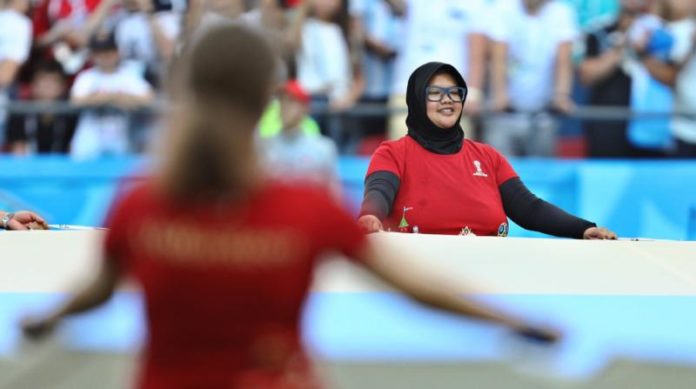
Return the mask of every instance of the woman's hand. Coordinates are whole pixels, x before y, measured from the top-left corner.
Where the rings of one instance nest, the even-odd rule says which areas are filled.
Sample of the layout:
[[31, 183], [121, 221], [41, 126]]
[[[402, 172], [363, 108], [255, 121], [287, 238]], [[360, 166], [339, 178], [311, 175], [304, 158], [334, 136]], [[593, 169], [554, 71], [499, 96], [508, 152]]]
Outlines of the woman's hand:
[[373, 215], [363, 215], [358, 219], [358, 223], [361, 228], [367, 233], [372, 233], [384, 230], [383, 229], [383, 225], [377, 217]]
[[560, 113], [564, 114], [568, 114], [572, 113], [575, 109], [575, 105], [574, 103], [568, 94], [560, 93], [554, 96], [552, 103], [552, 108]]
[[48, 228], [46, 221], [37, 214], [33, 212], [27, 211], [17, 211], [14, 215], [7, 223], [7, 230], [21, 230], [36, 229], [47, 230]]
[[51, 334], [57, 325], [58, 323], [58, 319], [54, 317], [37, 318], [35, 317], [28, 317], [23, 319], [20, 325], [25, 336], [30, 339], [35, 340], [39, 340]]
[[583, 235], [583, 239], [592, 240], [616, 240], [617, 238], [616, 233], [603, 227], [590, 227], [584, 231]]
[[561, 333], [554, 329], [527, 325], [523, 325], [518, 327], [514, 327], [513, 330], [516, 335], [530, 342], [541, 344], [552, 344], [558, 342], [562, 337]]

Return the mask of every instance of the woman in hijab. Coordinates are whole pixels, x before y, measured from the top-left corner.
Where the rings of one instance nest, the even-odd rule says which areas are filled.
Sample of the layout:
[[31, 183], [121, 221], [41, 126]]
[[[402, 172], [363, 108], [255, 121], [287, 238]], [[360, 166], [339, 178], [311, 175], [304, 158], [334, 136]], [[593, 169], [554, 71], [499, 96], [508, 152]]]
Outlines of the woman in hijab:
[[616, 239], [616, 234], [591, 222], [576, 217], [538, 198], [528, 190], [505, 158], [490, 146], [466, 139], [459, 123], [467, 93], [467, 86], [463, 78], [453, 66], [444, 63], [430, 62], [418, 67], [409, 78], [407, 89], [408, 115], [406, 121], [408, 134], [400, 139], [383, 143], [373, 155], [367, 172], [364, 198], [359, 221], [362, 227], [369, 232], [384, 230], [427, 233], [496, 236], [506, 236], [508, 232], [508, 217], [524, 228], [562, 237], [590, 239]]
[[46, 334], [65, 318], [93, 308], [107, 301], [121, 279], [130, 274], [143, 288], [148, 331], [139, 388], [315, 388], [319, 386], [303, 348], [300, 333], [301, 308], [309, 292], [313, 266], [327, 250], [342, 252], [393, 286], [427, 305], [505, 326], [527, 339], [552, 343], [558, 336], [553, 330], [531, 327], [523, 320], [459, 296], [456, 291], [424, 276], [422, 271], [402, 264], [405, 253], [371, 243], [357, 226], [354, 220], [322, 191], [263, 180], [258, 168], [258, 156], [253, 146], [255, 126], [273, 91], [275, 62], [268, 43], [256, 33], [234, 24], [211, 29], [184, 54], [178, 109], [173, 112], [169, 147], [163, 150], [161, 165], [152, 177], [117, 202], [112, 209], [102, 253], [104, 259], [98, 275], [88, 286], [44, 316], [24, 321], [25, 334], [36, 337]]

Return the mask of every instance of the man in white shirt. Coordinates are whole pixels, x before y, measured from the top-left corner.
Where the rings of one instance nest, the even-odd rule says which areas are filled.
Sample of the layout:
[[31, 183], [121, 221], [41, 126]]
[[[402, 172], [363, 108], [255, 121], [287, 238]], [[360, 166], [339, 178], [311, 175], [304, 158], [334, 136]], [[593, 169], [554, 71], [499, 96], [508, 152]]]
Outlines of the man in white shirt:
[[113, 33], [97, 34], [90, 42], [94, 67], [78, 74], [71, 91], [71, 103], [88, 109], [81, 114], [76, 132], [71, 144], [70, 156], [79, 159], [86, 159], [109, 155], [122, 155], [132, 151], [129, 135], [130, 117], [129, 111], [144, 107], [152, 102], [153, 94], [151, 87], [144, 79], [133, 72], [121, 66], [119, 55]]
[[[389, 97], [391, 93], [394, 74], [394, 65], [401, 39], [403, 9], [399, 7], [400, 0], [353, 0], [349, 3], [350, 7], [351, 25], [355, 38], [363, 49], [360, 56], [362, 61], [362, 72], [365, 84], [361, 99], [361, 103], [378, 104], [386, 110]], [[383, 135], [387, 126], [387, 115], [360, 118], [360, 128], [362, 135], [369, 134], [376, 134]]]
[[491, 21], [487, 17], [489, 10], [486, 0], [401, 0], [405, 5], [405, 16], [395, 68], [395, 77], [392, 87], [392, 96], [390, 100], [390, 109], [397, 111], [390, 119], [389, 130], [389, 138], [394, 139], [398, 138], [406, 133], [405, 119], [406, 115], [405, 93], [409, 75], [423, 63], [435, 61], [451, 64], [463, 75], [469, 87], [469, 93], [465, 107], [466, 113], [473, 114], [478, 111], [484, 77], [484, 64], [486, 41], [486, 32]]
[[32, 27], [31, 22], [25, 14], [29, 6], [29, 0], [0, 0], [0, 146], [4, 144], [6, 111], [2, 105], [9, 101], [9, 89], [14, 82], [21, 66], [27, 59], [30, 52], [32, 36]]
[[575, 13], [571, 6], [559, 0], [498, 0], [494, 7], [493, 27], [489, 33], [493, 43], [493, 73], [492, 77], [493, 109], [500, 112], [511, 111], [516, 113], [499, 115], [486, 120], [484, 140], [507, 156], [520, 155], [550, 156], [554, 154], [557, 123], [546, 111], [570, 112], [574, 107], [570, 98], [573, 72], [572, 55], [572, 46], [579, 33]]

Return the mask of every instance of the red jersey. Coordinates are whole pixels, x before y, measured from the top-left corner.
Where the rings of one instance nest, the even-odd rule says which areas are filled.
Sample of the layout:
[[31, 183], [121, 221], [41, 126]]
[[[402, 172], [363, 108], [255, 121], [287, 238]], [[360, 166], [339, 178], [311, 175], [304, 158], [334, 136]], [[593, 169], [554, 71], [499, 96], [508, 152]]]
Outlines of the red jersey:
[[371, 159], [367, 174], [371, 174], [378, 171], [389, 171], [400, 178], [400, 186], [393, 205], [391, 213], [383, 222], [384, 228], [394, 231], [440, 234], [466, 234], [472, 232], [477, 235], [507, 235], [508, 225], [499, 190], [501, 184], [517, 175], [506, 159], [490, 146], [469, 140], [465, 140], [460, 151], [455, 154], [444, 155], [429, 152], [408, 135], [396, 140], [382, 143]]
[[106, 259], [114, 261], [141, 284], [144, 294], [149, 334], [145, 349], [141, 388], [306, 388], [317, 387], [302, 349], [299, 328], [301, 309], [310, 287], [312, 271], [319, 254], [328, 250], [337, 250], [349, 256], [361, 248], [365, 240], [355, 221], [325, 194], [316, 190], [270, 184], [257, 191], [247, 200], [232, 204], [189, 205], [167, 201], [148, 186], [138, 188], [117, 202], [109, 216], [105, 249]]

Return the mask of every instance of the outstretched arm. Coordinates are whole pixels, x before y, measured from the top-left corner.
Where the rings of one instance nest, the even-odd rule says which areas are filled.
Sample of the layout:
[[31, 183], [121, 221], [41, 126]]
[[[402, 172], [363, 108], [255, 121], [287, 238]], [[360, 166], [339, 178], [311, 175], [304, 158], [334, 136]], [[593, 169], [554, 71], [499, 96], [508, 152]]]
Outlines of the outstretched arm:
[[36, 318], [27, 318], [22, 323], [23, 330], [27, 336], [38, 338], [50, 333], [57, 324], [63, 319], [69, 316], [90, 310], [106, 302], [112, 295], [121, 277], [121, 270], [115, 261], [111, 260], [106, 260], [95, 278], [82, 290], [70, 297], [68, 301], [58, 308], [42, 317]]
[[524, 320], [490, 306], [479, 303], [469, 298], [460, 296], [466, 291], [448, 286], [442, 279], [428, 274], [427, 269], [417, 268], [416, 264], [423, 262], [414, 260], [404, 260], [408, 253], [404, 253], [387, 245], [377, 245], [368, 241], [358, 256], [371, 272], [390, 285], [398, 289], [417, 301], [430, 307], [501, 325], [514, 331], [524, 337], [543, 342], [554, 342], [560, 337], [559, 333], [551, 329], [539, 328], [529, 324]]
[[499, 188], [505, 212], [512, 220], [523, 228], [557, 236], [580, 239], [616, 239], [616, 234], [604, 228], [598, 228], [596, 224], [572, 215], [553, 205], [535, 196], [522, 182], [519, 178], [515, 177], [504, 182]]

